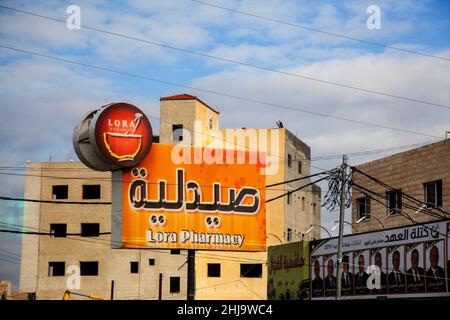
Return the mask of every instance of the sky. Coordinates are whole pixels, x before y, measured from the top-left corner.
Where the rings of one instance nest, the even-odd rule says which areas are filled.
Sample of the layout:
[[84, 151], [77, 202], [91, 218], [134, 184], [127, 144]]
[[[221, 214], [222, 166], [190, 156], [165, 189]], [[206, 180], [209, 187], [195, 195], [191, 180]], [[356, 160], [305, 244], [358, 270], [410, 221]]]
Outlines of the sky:
[[[32, 15], [0, 7], [0, 45], [109, 69], [113, 72], [63, 62], [0, 47], [0, 167], [23, 166], [26, 162], [59, 161], [77, 160], [71, 141], [73, 128], [86, 112], [115, 101], [123, 101], [137, 105], [148, 115], [155, 131], [159, 132], [159, 97], [185, 92], [197, 96], [220, 112], [220, 126], [224, 128], [276, 127], [277, 120], [311, 147], [312, 158], [335, 155], [331, 160], [318, 159], [312, 162], [313, 172], [336, 167], [340, 164], [342, 154], [432, 142], [444, 137], [450, 126], [450, 2], [401, 0], [395, 1], [329, 1], [253, 0], [235, 1], [203, 0], [211, 5], [190, 0], [133, 0], [123, 1], [2, 1], [0, 5], [26, 11]], [[17, 290], [20, 247], [20, 236], [0, 233], [0, 279], [12, 279]], [[22, 173], [1, 168], [0, 173], [0, 196], [23, 197], [23, 177], [3, 173]], [[0, 223], [21, 224], [23, 204], [0, 201]], [[36, 16], [40, 15], [64, 21], [71, 17], [66, 11], [71, 4], [80, 7], [81, 29], [70, 30], [66, 24]], [[371, 4], [380, 7], [380, 29], [369, 29], [367, 9]], [[362, 156], [349, 156], [349, 163], [353, 165], [373, 160], [405, 149]], [[322, 225], [329, 229], [337, 218], [337, 214], [322, 209]], [[394, 130], [307, 113], [310, 112], [401, 129]], [[348, 86], [387, 93], [383, 95], [352, 89]], [[263, 101], [267, 104], [251, 102], [247, 100]], [[348, 87], [329, 84], [322, 81], [340, 84]], [[345, 219], [350, 220], [349, 210]], [[92, 30], [100, 29], [110, 33]]]

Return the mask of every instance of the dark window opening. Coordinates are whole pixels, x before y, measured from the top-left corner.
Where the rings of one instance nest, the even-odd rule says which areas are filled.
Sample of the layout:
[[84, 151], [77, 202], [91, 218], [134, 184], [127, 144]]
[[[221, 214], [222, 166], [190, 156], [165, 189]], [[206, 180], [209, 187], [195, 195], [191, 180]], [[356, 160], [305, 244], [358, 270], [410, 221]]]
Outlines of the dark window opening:
[[183, 141], [183, 125], [181, 124], [173, 124], [172, 129], [172, 141]]
[[302, 162], [300, 161], [298, 161], [298, 174], [302, 174]]
[[100, 233], [100, 224], [98, 223], [82, 223], [81, 226], [81, 236], [84, 237], [98, 237]]
[[52, 186], [52, 199], [57, 199], [55, 200], [64, 199], [68, 199], [68, 185], [56, 185]]
[[83, 199], [100, 199], [101, 197], [101, 189], [100, 185], [83, 185]]
[[292, 229], [288, 228], [287, 229], [287, 242], [290, 242], [291, 240]]
[[401, 191], [399, 190], [394, 190], [387, 192], [388, 200], [388, 206], [389, 210], [388, 214], [394, 214], [400, 212], [402, 208], [402, 202]]
[[371, 214], [370, 207], [370, 198], [368, 197], [362, 197], [357, 199], [357, 209], [358, 219], [360, 219], [363, 217], [367, 217], [369, 218]]
[[138, 273], [139, 271], [139, 262], [135, 261], [131, 261], [130, 264], [130, 273]]
[[438, 181], [429, 182], [424, 184], [425, 197], [425, 201], [427, 205], [427, 208], [431, 208], [440, 207], [442, 206], [442, 180], [436, 180]]
[[242, 277], [253, 278], [257, 278], [262, 277], [262, 264], [241, 264], [240, 267], [240, 276]]
[[176, 293], [180, 292], [180, 277], [170, 277], [170, 293]]
[[288, 193], [287, 196], [287, 204], [290, 204], [291, 202], [291, 193]]
[[171, 251], [170, 249], [170, 254], [179, 255], [180, 254], [180, 250], [176, 249], [172, 249]]
[[221, 275], [221, 267], [220, 263], [208, 263], [208, 277], [220, 277]]
[[98, 261], [86, 261], [84, 262], [80, 262], [80, 275], [83, 276], [97, 276], [98, 274]]
[[67, 224], [50, 224], [50, 229], [51, 237], [66, 237], [67, 235]]
[[155, 259], [149, 259], [149, 265], [155, 265]]
[[288, 167], [290, 167], [291, 169], [292, 165], [292, 155], [290, 154], [288, 154]]
[[49, 262], [49, 265], [48, 276], [65, 276], [65, 262]]

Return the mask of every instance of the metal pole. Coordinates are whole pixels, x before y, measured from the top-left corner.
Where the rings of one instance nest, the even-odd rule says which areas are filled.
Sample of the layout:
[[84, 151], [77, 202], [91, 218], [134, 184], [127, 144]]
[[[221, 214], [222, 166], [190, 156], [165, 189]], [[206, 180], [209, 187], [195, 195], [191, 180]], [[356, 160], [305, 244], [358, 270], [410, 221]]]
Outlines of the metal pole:
[[112, 280], [111, 283], [111, 294], [110, 299], [113, 300], [114, 298], [114, 280]]
[[162, 280], [163, 274], [161, 273], [159, 273], [159, 289], [158, 300], [162, 300]]
[[345, 201], [346, 170], [347, 166], [347, 156], [343, 154], [343, 160], [341, 168], [341, 181], [340, 208], [339, 231], [338, 247], [337, 262], [337, 273], [336, 298], [338, 301], [341, 297], [341, 266], [343, 258], [342, 251], [343, 234], [344, 228]]
[[194, 300], [195, 298], [195, 250], [188, 250], [188, 259], [187, 263], [188, 265], [187, 286], [187, 300]]

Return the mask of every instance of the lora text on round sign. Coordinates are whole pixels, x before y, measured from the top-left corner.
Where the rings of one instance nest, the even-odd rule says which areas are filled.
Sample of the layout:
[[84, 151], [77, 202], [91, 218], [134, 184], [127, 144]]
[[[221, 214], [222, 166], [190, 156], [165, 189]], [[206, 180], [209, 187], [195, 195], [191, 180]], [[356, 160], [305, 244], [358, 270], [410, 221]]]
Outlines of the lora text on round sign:
[[148, 154], [152, 145], [153, 135], [151, 124], [146, 116], [140, 109], [133, 105], [125, 103], [113, 103], [90, 112], [85, 115], [79, 124], [75, 127], [73, 137], [74, 148], [79, 158], [84, 164], [92, 169], [99, 171], [110, 171], [138, 165]]

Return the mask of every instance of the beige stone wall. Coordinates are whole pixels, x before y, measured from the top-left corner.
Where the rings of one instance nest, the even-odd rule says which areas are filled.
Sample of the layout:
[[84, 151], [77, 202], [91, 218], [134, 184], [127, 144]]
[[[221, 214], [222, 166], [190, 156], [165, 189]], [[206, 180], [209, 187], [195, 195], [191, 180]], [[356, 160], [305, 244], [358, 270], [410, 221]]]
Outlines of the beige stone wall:
[[11, 291], [12, 285], [11, 281], [4, 280], [0, 280], [0, 299], [2, 299], [4, 295], [6, 295], [6, 299], [11, 299]]
[[173, 124], [183, 124], [184, 128], [190, 133], [191, 137], [194, 137], [194, 121], [196, 118], [197, 100], [163, 100], [160, 104], [160, 143], [168, 144], [173, 143], [172, 138], [172, 129]]
[[[300, 235], [304, 233], [310, 224], [316, 224], [320, 225], [320, 197], [313, 190], [313, 186], [310, 186], [291, 194], [289, 204], [286, 196], [284, 199], [284, 207], [285, 223], [284, 238], [286, 242], [288, 238], [287, 231], [288, 228], [293, 231], [290, 237], [290, 241], [296, 241], [300, 240]], [[298, 178], [307, 176], [311, 174], [310, 165], [310, 148], [292, 133], [285, 129], [286, 135], [285, 143], [286, 147], [284, 163], [285, 169], [285, 180], [292, 180]], [[288, 183], [286, 187], [287, 191], [294, 190], [311, 182], [311, 178]], [[315, 228], [307, 235], [304, 238], [320, 238], [320, 228]], [[290, 168], [288, 165], [288, 155], [290, 154], [292, 158], [292, 164]], [[299, 162], [301, 162], [301, 173], [299, 173]]]
[[[36, 235], [22, 234], [21, 251], [20, 276], [19, 288], [20, 292], [35, 292], [37, 288], [38, 264], [38, 253], [40, 237]], [[31, 175], [26, 176], [24, 186], [24, 198], [29, 199], [41, 199], [41, 164], [33, 164], [31, 165], [27, 165], [27, 171]], [[40, 222], [41, 204], [32, 202], [24, 202], [23, 226], [28, 227], [24, 230], [32, 231], [40, 230]]]
[[[356, 166], [357, 168], [380, 180], [393, 187], [400, 189], [405, 193], [413, 196], [421, 201], [425, 201], [424, 190], [424, 183], [442, 179], [443, 189], [443, 203], [442, 210], [450, 212], [450, 200], [449, 196], [450, 186], [450, 139], [446, 140], [387, 157]], [[387, 209], [384, 205], [371, 199], [371, 214], [376, 216], [382, 220], [386, 228], [395, 227], [413, 223], [399, 214], [392, 216], [385, 220]], [[353, 178], [354, 182], [369, 189], [385, 195], [387, 189], [373, 182], [359, 173], [354, 173]], [[413, 213], [417, 210], [408, 209], [403, 207], [403, 212], [409, 215], [415, 220], [421, 222], [426, 222], [438, 219], [430, 216], [421, 212]], [[370, 231], [380, 229], [381, 225], [373, 218], [360, 223], [357, 227], [360, 232]], [[352, 212], [352, 222], [354, 223], [357, 219], [357, 210], [356, 199], [365, 195], [353, 189]], [[411, 205], [417, 206], [403, 197], [401, 202]], [[382, 201], [387, 204], [386, 200], [378, 199]]]
[[[171, 256], [170, 251], [156, 250], [111, 249], [111, 235], [103, 235], [96, 237], [67, 236], [66, 238], [52, 238], [48, 236], [33, 236], [32, 241], [26, 234], [22, 247], [22, 257], [20, 287], [22, 292], [37, 292], [37, 299], [61, 299], [67, 287], [66, 282], [70, 275], [66, 272], [66, 276], [48, 276], [49, 261], [64, 261], [66, 269], [71, 265], [79, 266], [80, 261], [99, 261], [99, 276], [81, 276], [81, 288], [73, 291], [87, 294], [91, 294], [106, 298], [110, 298], [111, 280], [115, 281], [114, 299], [158, 299], [159, 273], [163, 274], [163, 299], [186, 299], [186, 265], [177, 270], [186, 260], [186, 252]], [[27, 174], [40, 175], [41, 181], [30, 180], [28, 176], [25, 186], [25, 194], [28, 198], [47, 200], [52, 199], [52, 185], [69, 185], [68, 201], [82, 201], [87, 203], [91, 201], [111, 202], [111, 174], [92, 171], [79, 163], [42, 163], [29, 165]], [[40, 217], [37, 228], [44, 232], [49, 232], [51, 223], [67, 223], [67, 233], [81, 233], [81, 223], [100, 223], [100, 232], [109, 232], [111, 228], [111, 205], [50, 204], [42, 203], [37, 206], [26, 206], [24, 213], [24, 224], [33, 222], [36, 217]], [[101, 200], [82, 200], [82, 188], [83, 184], [101, 184]], [[169, 282], [170, 276], [180, 277], [180, 292], [175, 294], [170, 293]], [[139, 274], [130, 274], [130, 261], [139, 261]], [[149, 258], [155, 258], [155, 265], [149, 266]], [[80, 298], [74, 295], [74, 299]]]

